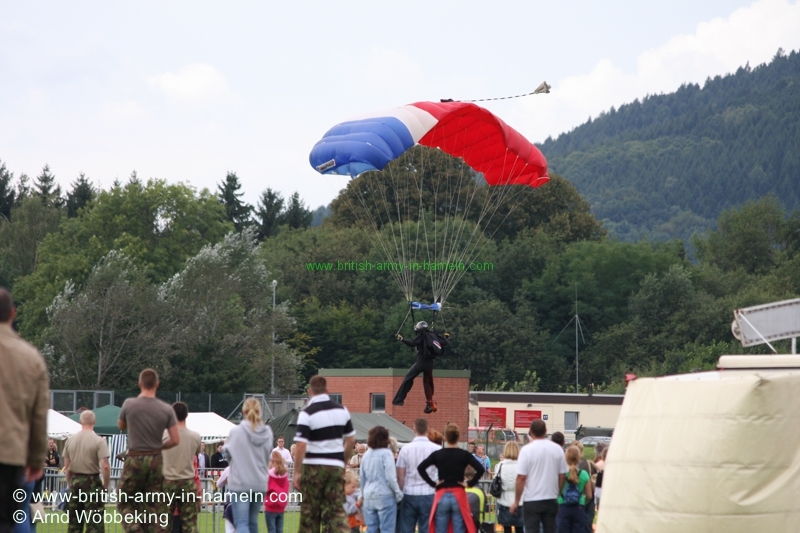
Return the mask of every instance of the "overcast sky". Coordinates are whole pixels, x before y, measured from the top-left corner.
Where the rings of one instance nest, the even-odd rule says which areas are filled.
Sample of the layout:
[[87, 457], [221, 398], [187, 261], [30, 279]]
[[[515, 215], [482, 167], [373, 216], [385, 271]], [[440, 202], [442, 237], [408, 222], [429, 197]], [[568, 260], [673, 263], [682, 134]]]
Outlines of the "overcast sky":
[[366, 1], [108, 2], [6, 2], [0, 3], [0, 158], [15, 175], [37, 176], [46, 162], [65, 189], [83, 171], [96, 184], [106, 187], [116, 178], [125, 181], [134, 169], [140, 178], [155, 177], [212, 189], [231, 170], [240, 176], [248, 202], [255, 203], [260, 192], [270, 186], [287, 196], [296, 190], [311, 208], [330, 202], [348, 178], [319, 176], [308, 164], [308, 153], [315, 142], [333, 125], [359, 113], [423, 100], [484, 98], [529, 93], [544, 79], [552, 85], [552, 94], [488, 103], [487, 107], [534, 142], [555, 137], [607, 109], [653, 93], [671, 92], [685, 82], [702, 83], [707, 77], [732, 72], [749, 60], [751, 67], [770, 60], [779, 47], [800, 50], [800, 1], [780, 0], [568, 1]]

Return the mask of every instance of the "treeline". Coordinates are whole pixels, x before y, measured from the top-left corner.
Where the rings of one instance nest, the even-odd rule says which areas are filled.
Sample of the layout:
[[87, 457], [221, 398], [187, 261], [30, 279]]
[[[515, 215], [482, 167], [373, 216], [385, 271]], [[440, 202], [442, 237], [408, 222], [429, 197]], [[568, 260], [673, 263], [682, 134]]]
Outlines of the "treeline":
[[[346, 215], [347, 196], [355, 194], [353, 182], [332, 204], [333, 214], [318, 228], [282, 226], [282, 230], [259, 241], [258, 226], [239, 222], [225, 201], [223, 184], [217, 194], [154, 180], [143, 183], [134, 177], [126, 183], [99, 190], [70, 218], [65, 210], [32, 191], [11, 207], [8, 220], [0, 217], [0, 243], [5, 285], [12, 285], [20, 304], [18, 329], [41, 347], [50, 364], [54, 387], [129, 388], [142, 364], [152, 364], [165, 375], [165, 388], [190, 392], [238, 392], [270, 389], [272, 355], [276, 356], [278, 392], [294, 392], [318, 368], [375, 367], [408, 368], [415, 355], [394, 338], [409, 309], [395, 281], [382, 271], [312, 271], [306, 263], [351, 260], [384, 261], [376, 230]], [[437, 367], [471, 370], [473, 386], [480, 389], [575, 391], [575, 335], [569, 322], [577, 312], [584, 328], [578, 338], [581, 390], [621, 392], [624, 372], [652, 375], [712, 368], [719, 354], [745, 352], [730, 336], [732, 309], [798, 296], [800, 292], [800, 214], [787, 212], [777, 197], [769, 195], [722, 212], [714, 230], [694, 236], [695, 260], [688, 259], [682, 240], [626, 242], [608, 236], [571, 183], [554, 174], [550, 183], [536, 190], [521, 189], [514, 199], [519, 208], [509, 215], [505, 234], [487, 242], [478, 260], [494, 264], [494, 271], [467, 271], [436, 320], [436, 328], [452, 333], [452, 347]], [[277, 310], [272, 310], [272, 280], [277, 280]], [[400, 332], [411, 335], [412, 322], [409, 318]], [[430, 287], [421, 279], [419, 289], [423, 297]], [[433, 320], [427, 313], [417, 313], [416, 319]]]
[[556, 139], [548, 139], [540, 146], [552, 170], [569, 178], [591, 205], [593, 211], [612, 235], [634, 242], [646, 236], [657, 240], [682, 239], [687, 243], [693, 233], [711, 228], [722, 211], [770, 193], [776, 194], [788, 209], [800, 209], [800, 188], [796, 186], [800, 171], [800, 52], [779, 50], [769, 64], [742, 67], [732, 74], [707, 79], [703, 86], [687, 83], [671, 94], [650, 96], [608, 111]]

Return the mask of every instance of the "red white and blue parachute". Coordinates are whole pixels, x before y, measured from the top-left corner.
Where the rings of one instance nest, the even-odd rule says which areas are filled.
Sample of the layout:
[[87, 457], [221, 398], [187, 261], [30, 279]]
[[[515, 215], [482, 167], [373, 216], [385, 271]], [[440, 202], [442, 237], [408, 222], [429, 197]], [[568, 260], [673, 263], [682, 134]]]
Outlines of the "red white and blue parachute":
[[363, 115], [337, 125], [330, 129], [311, 150], [310, 164], [320, 173], [357, 176], [370, 170], [380, 170], [416, 144], [440, 149], [453, 156], [462, 158], [472, 168], [482, 174], [489, 185], [526, 185], [537, 187], [548, 181], [546, 160], [539, 150], [519, 133], [489, 111], [474, 104], [462, 102], [418, 102], [400, 107]]
[[[414, 302], [415, 274], [409, 266], [422, 259], [423, 264], [464, 265], [476, 259], [497, 227], [513, 209], [513, 201], [521, 196], [518, 187], [537, 187], [548, 182], [547, 163], [541, 152], [522, 135], [486, 109], [472, 103], [444, 101], [440, 102], [420, 102], [359, 116], [332, 127], [314, 146], [310, 155], [310, 163], [319, 173], [345, 175], [354, 177], [352, 192], [357, 199], [353, 211], [361, 211], [364, 222], [375, 228], [376, 246], [386, 259], [407, 266], [402, 272], [393, 273], [412, 309], [439, 311], [447, 296], [465, 272], [451, 269], [427, 270], [422, 274], [430, 279], [431, 305]], [[389, 164], [410, 151], [415, 145], [436, 148], [452, 156], [446, 180], [426, 175], [427, 168], [425, 161], [397, 166]], [[370, 171], [383, 171], [374, 181], [355, 186], [359, 176]], [[415, 156], [425, 157], [426, 149], [415, 149]], [[432, 186], [430, 178], [441, 180]], [[426, 198], [430, 205], [422, 205]]]

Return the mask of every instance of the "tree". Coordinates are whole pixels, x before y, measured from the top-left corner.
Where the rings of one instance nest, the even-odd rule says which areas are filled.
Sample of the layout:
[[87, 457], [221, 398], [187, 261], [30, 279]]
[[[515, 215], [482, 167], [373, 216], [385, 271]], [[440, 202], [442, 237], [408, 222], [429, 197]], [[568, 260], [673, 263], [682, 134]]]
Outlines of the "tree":
[[96, 263], [111, 250], [118, 250], [140, 267], [153, 282], [161, 282], [171, 277], [183, 267], [186, 260], [198, 253], [203, 246], [220, 240], [234, 227], [226, 220], [224, 208], [208, 190], [198, 192], [186, 184], [171, 185], [161, 180], [150, 180], [147, 184], [129, 183], [99, 193], [91, 210], [84, 210], [82, 216], [65, 220], [58, 232], [46, 237], [39, 246], [36, 270], [16, 283], [15, 294], [22, 303], [20, 307], [20, 329], [27, 338], [37, 340], [47, 324], [46, 310], [69, 279], [78, 287], [83, 284]]
[[279, 216], [279, 224], [286, 224], [293, 229], [308, 228], [311, 224], [313, 217], [313, 213], [307, 208], [302, 200], [300, 200], [299, 193], [295, 192], [290, 198], [285, 211]]
[[61, 220], [61, 213], [57, 208], [43, 204], [38, 197], [25, 197], [11, 209], [9, 218], [0, 217], [0, 254], [3, 258], [0, 268], [4, 272], [2, 276], [9, 287], [12, 280], [30, 274], [36, 269], [39, 259], [39, 245], [47, 235], [58, 230]]
[[252, 206], [244, 203], [240, 198], [245, 194], [241, 191], [241, 185], [238, 177], [235, 172], [228, 172], [225, 181], [218, 185], [218, 194], [219, 200], [225, 207], [226, 214], [228, 218], [234, 225], [237, 231], [241, 231], [250, 223], [251, 219]]
[[159, 300], [156, 287], [150, 283], [143, 271], [121, 253], [112, 251], [102, 258], [92, 270], [81, 291], [70, 281], [48, 309], [50, 324], [45, 335], [46, 344], [45, 351], [54, 381], [58, 386], [88, 389], [105, 389], [124, 388], [136, 380], [139, 371], [145, 367], [152, 367], [165, 374], [164, 353], [167, 340], [164, 336], [169, 319], [164, 304]]
[[41, 174], [35, 178], [35, 189], [37, 194], [45, 205], [51, 205], [57, 207], [61, 207], [63, 201], [61, 197], [61, 187], [55, 182], [55, 177], [51, 172], [48, 164], [43, 167]]
[[90, 181], [86, 178], [84, 173], [80, 173], [79, 177], [72, 185], [72, 189], [68, 194], [66, 204], [68, 217], [73, 218], [77, 216], [79, 210], [87, 205], [95, 197], [95, 191]]
[[[276, 388], [282, 393], [293, 393], [298, 389], [300, 372], [304, 364], [304, 356], [289, 345], [295, 334], [292, 321], [287, 315], [285, 305], [272, 310], [272, 289], [265, 261], [259, 253], [254, 230], [246, 229], [240, 233], [230, 233], [221, 243], [206, 246], [194, 257], [187, 262], [184, 269], [163, 285], [161, 292], [168, 307], [168, 315], [172, 321], [170, 340], [172, 348], [169, 357], [173, 371], [164, 379], [165, 387], [173, 386], [178, 390], [236, 392], [252, 389], [269, 390], [273, 357], [275, 358]], [[273, 331], [278, 339], [273, 345]]]
[[15, 202], [16, 193], [13, 188], [11, 183], [13, 179], [13, 174], [8, 171], [5, 164], [0, 160], [0, 217], [5, 218], [7, 222], [10, 221], [11, 209]]
[[262, 192], [256, 210], [256, 225], [259, 239], [264, 240], [276, 234], [279, 226], [284, 205], [284, 199], [280, 194], [270, 188]]

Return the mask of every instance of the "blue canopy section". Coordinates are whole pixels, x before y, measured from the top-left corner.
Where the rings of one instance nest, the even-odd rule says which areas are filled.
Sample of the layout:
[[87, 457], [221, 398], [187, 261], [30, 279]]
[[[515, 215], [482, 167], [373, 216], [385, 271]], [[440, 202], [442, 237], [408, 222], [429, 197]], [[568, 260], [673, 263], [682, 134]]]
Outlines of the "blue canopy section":
[[412, 310], [424, 310], [441, 311], [442, 307], [442, 303], [425, 304], [418, 302], [409, 301], [409, 305]]
[[397, 158], [415, 144], [408, 127], [399, 119], [392, 117], [373, 117], [366, 119], [341, 123], [331, 128], [313, 148], [309, 158], [311, 165], [321, 173], [357, 176], [366, 171], [381, 170], [391, 161]]

